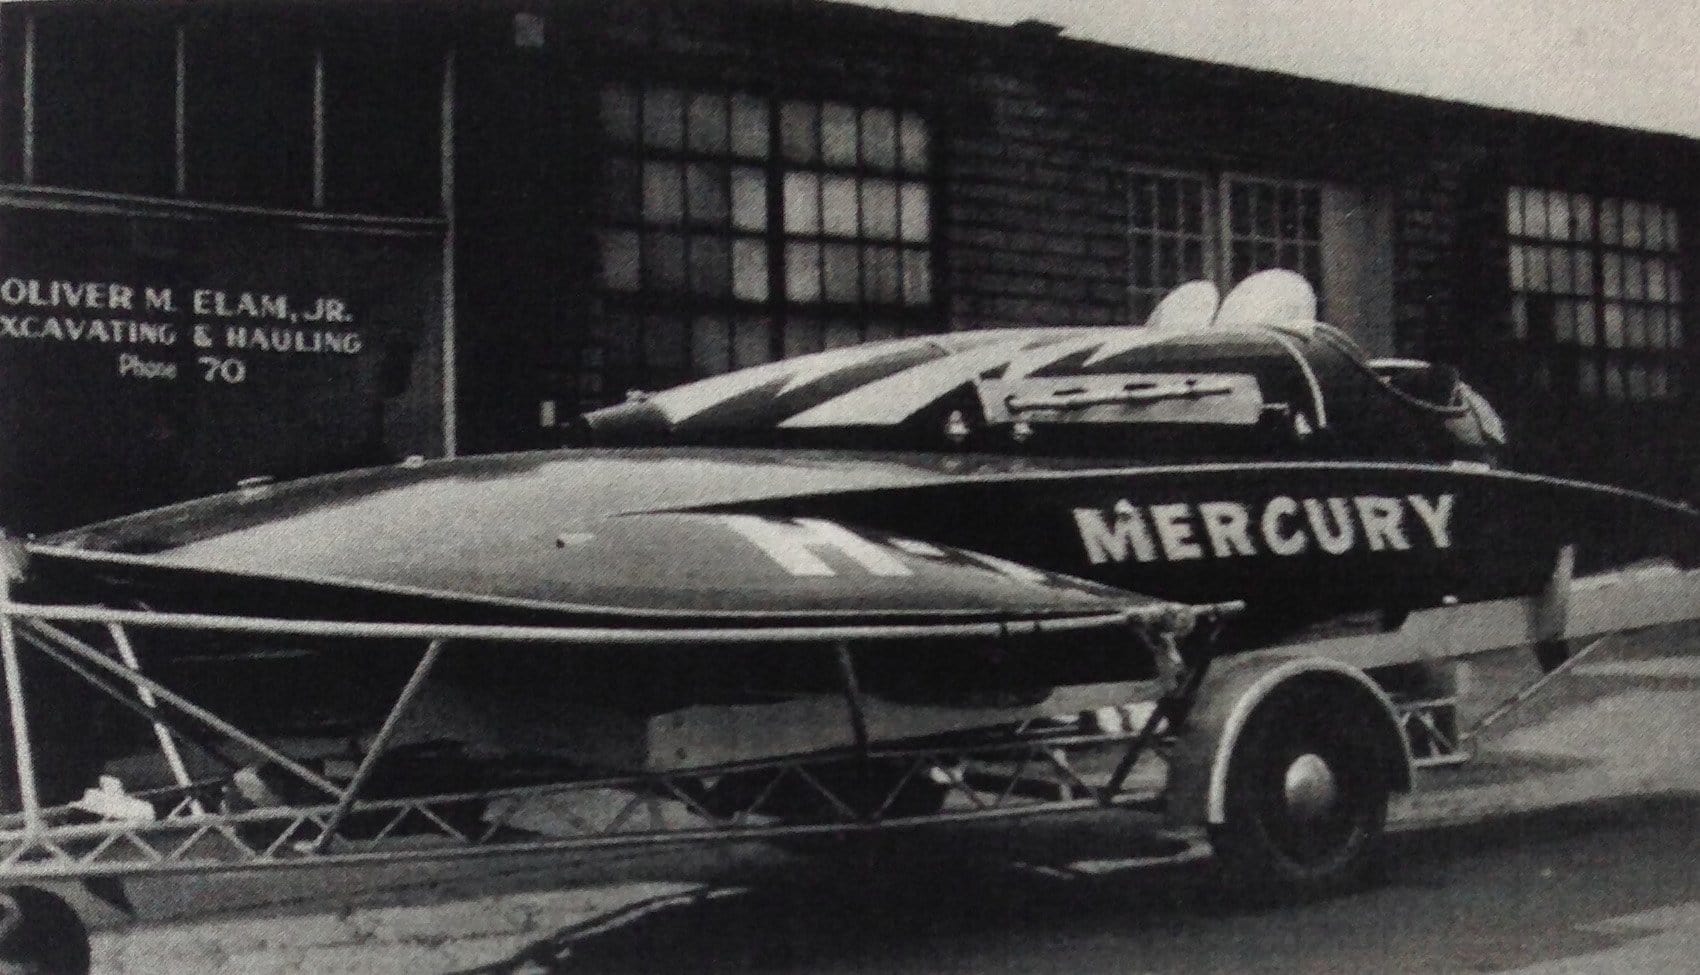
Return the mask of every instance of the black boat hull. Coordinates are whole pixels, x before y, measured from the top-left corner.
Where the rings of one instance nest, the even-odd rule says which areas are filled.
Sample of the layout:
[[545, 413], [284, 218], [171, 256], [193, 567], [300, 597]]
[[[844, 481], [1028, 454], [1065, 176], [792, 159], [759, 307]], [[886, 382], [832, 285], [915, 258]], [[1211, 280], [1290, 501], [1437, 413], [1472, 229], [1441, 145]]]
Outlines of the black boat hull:
[[[240, 542], [252, 524], [283, 538], [308, 535], [323, 510], [372, 534], [338, 541], [378, 566], [393, 545], [398, 576], [372, 582], [412, 582], [402, 572], [432, 573], [481, 538], [480, 516], [498, 532], [536, 521], [539, 541], [501, 544], [538, 560], [528, 588], [586, 583], [619, 593], [694, 556], [687, 546], [620, 546], [648, 518], [657, 539], [677, 524], [725, 535], [689, 588], [635, 593], [682, 625], [694, 620], [691, 607], [739, 601], [773, 610], [721, 618], [720, 625], [805, 618], [821, 623], [875, 621], [878, 607], [916, 601], [930, 579], [943, 606], [971, 568], [978, 594], [1003, 577], [1034, 612], [1160, 600], [1247, 604], [1223, 638], [1228, 651], [1289, 642], [1347, 619], [1390, 630], [1415, 609], [1539, 594], [1568, 546], [1579, 574], [1656, 560], [1687, 568], [1700, 564], [1700, 517], [1682, 505], [1620, 489], [1464, 465], [1327, 461], [1111, 466], [1076, 460], [932, 454], [847, 458], [841, 452], [657, 449], [589, 451], [445, 463], [414, 472], [343, 476], [265, 498], [209, 501], [88, 530], [83, 547], [41, 547], [39, 598], [149, 605], [161, 609], [299, 618], [558, 625], [652, 625], [663, 617], [632, 617], [633, 609], [564, 599], [559, 607], [304, 577], [287, 569], [290, 550]], [[689, 703], [831, 689], [838, 677], [831, 655], [792, 648], [543, 647], [462, 650], [443, 676], [560, 701], [624, 702], [650, 712]], [[143, 640], [148, 666], [171, 681], [229, 697], [226, 713], [292, 712], [335, 727], [402, 681], [418, 650], [370, 641]], [[1031, 695], [1047, 684], [1148, 678], [1154, 663], [1126, 634], [1099, 632], [1011, 648], [921, 641], [865, 650], [871, 690], [897, 699], [939, 702]], [[394, 524], [389, 497], [425, 488], [441, 498], [442, 513], [408, 504], [408, 519], [462, 519], [466, 533], [451, 537]], [[224, 573], [213, 558], [274, 549], [281, 568]], [[858, 538], [915, 571], [885, 577], [850, 556]], [[547, 539], [568, 520], [593, 538], [571, 563]], [[657, 474], [691, 472], [699, 482], [656, 488]], [[125, 545], [146, 538], [161, 554], [125, 555]], [[803, 554], [828, 567], [825, 576], [798, 569]], [[642, 508], [620, 502], [640, 493], [631, 481], [643, 481]], [[822, 616], [823, 592], [844, 610]]]
[[894, 491], [863, 491], [759, 505], [773, 515], [823, 517], [945, 543], [1159, 598], [1194, 603], [1242, 600], [1249, 608], [1237, 626], [1240, 646], [1251, 646], [1345, 615], [1381, 610], [1395, 623], [1404, 612], [1449, 603], [1534, 595], [1545, 587], [1565, 546], [1574, 549], [1574, 572], [1587, 575], [1652, 561], [1688, 568], [1700, 565], [1700, 515], [1682, 504], [1609, 486], [1521, 474], [1483, 467], [1359, 462], [1221, 463], [1018, 475]]

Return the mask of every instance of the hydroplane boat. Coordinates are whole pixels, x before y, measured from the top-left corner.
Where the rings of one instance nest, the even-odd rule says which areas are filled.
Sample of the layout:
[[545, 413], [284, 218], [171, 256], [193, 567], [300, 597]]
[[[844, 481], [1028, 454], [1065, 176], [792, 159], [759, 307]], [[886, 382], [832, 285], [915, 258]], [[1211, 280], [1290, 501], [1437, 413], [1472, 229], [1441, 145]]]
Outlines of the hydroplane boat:
[[[998, 329], [918, 336], [825, 351], [701, 380], [584, 415], [563, 450], [398, 464], [287, 483], [251, 482], [234, 491], [13, 545], [6, 606], [30, 645], [113, 678], [86, 631], [105, 625], [134, 682], [220, 730], [221, 714], [276, 734], [395, 744], [399, 715], [427, 683], [439, 699], [425, 733], [508, 752], [562, 755], [585, 774], [689, 770], [832, 754], [808, 784], [873, 781], [878, 803], [838, 802], [838, 811], [880, 818], [923, 783], [935, 799], [964, 781], [962, 769], [869, 758], [872, 749], [988, 734], [1084, 733], [1083, 717], [1143, 703], [1148, 714], [1115, 788], [1156, 735], [1165, 742], [1171, 819], [1207, 830], [1229, 860], [1303, 889], [1361, 872], [1393, 791], [1409, 787], [1412, 757], [1445, 757], [1457, 734], [1424, 709], [1446, 701], [1448, 663], [1480, 652], [1531, 645], [1550, 669], [1597, 634], [1700, 617], [1700, 515], [1687, 505], [1627, 489], [1506, 469], [1507, 430], [1492, 406], [1448, 366], [1372, 358], [1317, 316], [1311, 288], [1290, 272], [1263, 272], [1221, 299], [1207, 282], [1177, 288], [1140, 327]], [[798, 813], [770, 770], [705, 774], [696, 809]], [[326, 832], [333, 834], [370, 769], [365, 761]]]

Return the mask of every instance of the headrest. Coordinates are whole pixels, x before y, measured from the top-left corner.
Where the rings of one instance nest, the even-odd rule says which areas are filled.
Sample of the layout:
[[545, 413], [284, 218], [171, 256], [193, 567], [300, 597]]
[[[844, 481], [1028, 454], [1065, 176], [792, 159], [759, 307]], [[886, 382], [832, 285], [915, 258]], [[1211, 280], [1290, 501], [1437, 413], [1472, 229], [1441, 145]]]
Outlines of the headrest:
[[1226, 328], [1276, 324], [1297, 321], [1309, 322], [1317, 320], [1318, 302], [1314, 289], [1302, 275], [1286, 269], [1270, 269], [1253, 274], [1239, 283], [1222, 302], [1214, 317], [1213, 327]]

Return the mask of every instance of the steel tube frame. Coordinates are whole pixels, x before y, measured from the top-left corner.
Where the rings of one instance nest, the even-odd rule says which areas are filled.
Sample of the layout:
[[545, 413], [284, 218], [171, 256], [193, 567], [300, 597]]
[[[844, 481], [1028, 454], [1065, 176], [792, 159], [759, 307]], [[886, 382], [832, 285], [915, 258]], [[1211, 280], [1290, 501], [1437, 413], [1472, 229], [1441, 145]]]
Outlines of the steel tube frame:
[[854, 744], [859, 754], [866, 756], [870, 745], [870, 741], [863, 701], [852, 650], [848, 642], [840, 641], [834, 645], [834, 652], [848, 712]]
[[[806, 824], [701, 827], [649, 833], [627, 833], [455, 846], [399, 845], [389, 848], [345, 849], [313, 855], [281, 856], [275, 850], [243, 860], [198, 860], [183, 858], [177, 850], [151, 861], [79, 861], [61, 849], [53, 862], [28, 866], [14, 856], [0, 861], [0, 882], [198, 874], [317, 869], [362, 865], [483, 859], [588, 852], [605, 852], [631, 848], [663, 848], [710, 842], [748, 842], [792, 837], [868, 833], [954, 824], [1006, 821], [1045, 815], [1097, 812], [1107, 808], [1149, 813], [1155, 811], [1150, 797], [1129, 793], [1107, 804], [1088, 798], [1053, 801], [1009, 808], [985, 807], [900, 818]], [[269, 821], [234, 815], [208, 817], [218, 820], [217, 826], [234, 827]], [[83, 834], [88, 838], [109, 836], [114, 824], [103, 824]], [[208, 824], [201, 832], [210, 835], [215, 828]]]
[[[19, 629], [18, 634], [22, 640], [78, 676], [91, 688], [146, 722], [164, 727], [168, 736], [174, 732], [182, 734], [180, 730], [167, 727], [161, 715], [162, 710], [156, 699], [151, 705], [124, 693], [120, 686], [124, 681], [113, 678], [86, 664], [31, 630]], [[179, 787], [191, 788], [195, 783], [185, 775]], [[233, 770], [240, 764], [226, 760], [227, 767]], [[133, 687], [139, 695], [145, 688]], [[209, 748], [203, 742], [194, 742], [204, 748]]]
[[1568, 657], [1533, 683], [1523, 688], [1500, 704], [1491, 712], [1477, 721], [1475, 725], [1458, 735], [1456, 743], [1459, 748], [1466, 747], [1507, 716], [1514, 712], [1558, 679], [1571, 671], [1611, 641], [1608, 635], [1593, 640], [1582, 649]]
[[446, 644], [445, 640], [433, 640], [429, 644], [366, 752], [352, 779], [338, 800], [329, 822], [314, 847], [314, 853], [323, 852], [335, 838], [338, 829], [354, 805], [359, 795], [388, 746], [406, 711], [423, 688], [426, 680]]
[[[155, 819], [68, 823], [65, 807], [42, 808], [32, 789], [24, 804], [24, 829], [15, 831], [0, 817], [0, 880], [248, 869], [485, 856], [852, 832], [1117, 807], [1152, 808], [1160, 791], [1109, 791], [1083, 780], [1053, 752], [1125, 744], [1130, 736], [1017, 730], [993, 738], [883, 747], [869, 740], [864, 723], [852, 747], [788, 757], [453, 794], [367, 800], [361, 795], [451, 639], [470, 639], [520, 643], [797, 641], [828, 645], [840, 664], [853, 724], [860, 715], [860, 693], [854, 668], [853, 643], [926, 634], [1007, 635], [1009, 624], [966, 624], [702, 629], [475, 626], [351, 623], [227, 617], [81, 606], [36, 606], [11, 602], [9, 590], [0, 589], [0, 633], [5, 639], [9, 705], [15, 713], [26, 710], [18, 648], [21, 640], [143, 716], [152, 724], [177, 786], [137, 795], [155, 804]], [[131, 625], [187, 630], [425, 640], [425, 650], [345, 789], [143, 673], [125, 628]], [[170, 727], [185, 720], [201, 726], [217, 739], [213, 752], [242, 748], [286, 770], [328, 796], [322, 805], [210, 811], [201, 798], [220, 781], [190, 782], [172, 734], [208, 747], [188, 731]], [[1019, 772], [1055, 770], [1062, 799], [1034, 799], [1012, 785], [995, 792], [963, 780], [946, 787], [961, 800], [938, 813], [895, 817], [888, 812], [902, 788], [937, 769], [987, 761], [1015, 765]], [[793, 822], [763, 807], [772, 790], [729, 817], [706, 808], [697, 793], [705, 779], [731, 772], [762, 770], [791, 778], [823, 797], [835, 811], [827, 821]], [[515, 841], [503, 828], [525, 800], [588, 797], [593, 811], [563, 834]], [[839, 785], [817, 771], [849, 759], [893, 762], [893, 783], [880, 803], [846, 798]], [[1229, 606], [1138, 608], [1122, 613], [1028, 624], [1072, 628], [1136, 621], [1165, 629], [1196, 613], [1233, 612]], [[464, 833], [444, 818], [454, 803], [483, 802], [485, 829]], [[344, 838], [338, 831], [355, 810], [388, 820], [372, 837]], [[106, 651], [60, 627], [98, 625], [113, 646]], [[608, 821], [596, 821], [595, 794], [629, 796]], [[410, 816], [429, 824], [424, 837], [404, 839], [395, 831]], [[669, 821], [660, 799], [671, 799], [702, 825]], [[16, 744], [32, 782], [35, 772], [27, 730]]]
[[[178, 786], [187, 787], [192, 783], [180, 751], [165, 724], [156, 717], [150, 722], [157, 741]], [[141, 672], [140, 661], [127, 634], [118, 623], [107, 624], [108, 634], [125, 665], [137, 674]], [[157, 712], [157, 700], [150, 690], [138, 686], [137, 695], [143, 705]]]
[[850, 624], [702, 627], [546, 626], [356, 622], [229, 616], [0, 601], [0, 613], [45, 622], [91, 623], [254, 634], [389, 639], [484, 640], [525, 643], [679, 645], [713, 643], [874, 641], [931, 637], [978, 637], [999, 638], [1024, 632], [1066, 632], [1132, 623], [1154, 626], [1172, 625], [1178, 613], [1199, 616], [1239, 612], [1244, 604], [1238, 601], [1194, 606], [1171, 605], [1130, 607], [1119, 611], [1048, 619], [1005, 622]]
[[[0, 656], [3, 660], [8, 710], [20, 797], [27, 831], [39, 833], [43, 826], [31, 738], [25, 702], [21, 668], [13, 619], [10, 614], [0, 614]], [[0, 608], [10, 603], [11, 580], [0, 567]]]
[[339, 796], [341, 792], [335, 785], [266, 743], [139, 672], [132, 671], [109, 659], [95, 648], [47, 623], [31, 620], [31, 630], [47, 638], [65, 652], [72, 653], [84, 662], [151, 692], [160, 700], [235, 742], [258, 753], [308, 783], [332, 796]]

